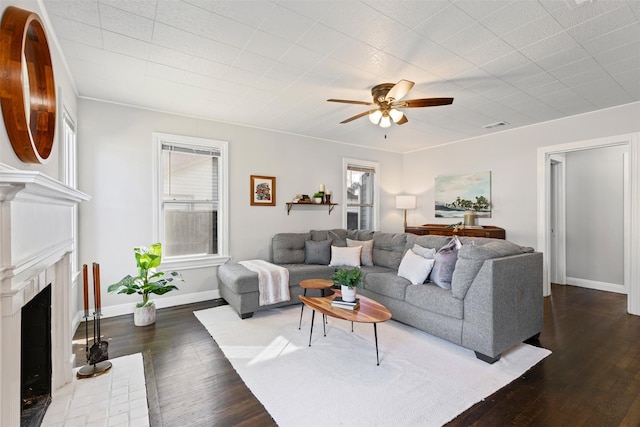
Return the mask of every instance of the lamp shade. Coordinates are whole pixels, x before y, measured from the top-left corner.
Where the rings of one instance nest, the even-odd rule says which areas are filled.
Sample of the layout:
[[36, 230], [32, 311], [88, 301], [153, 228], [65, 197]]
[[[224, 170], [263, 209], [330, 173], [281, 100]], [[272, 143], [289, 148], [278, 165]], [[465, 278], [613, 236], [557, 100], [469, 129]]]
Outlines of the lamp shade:
[[416, 196], [414, 195], [400, 195], [396, 196], [396, 208], [399, 209], [415, 209], [416, 207]]
[[379, 123], [382, 116], [382, 112], [379, 110], [377, 110], [369, 114], [369, 119], [371, 122], [372, 123], [377, 125]]
[[389, 115], [395, 124], [396, 123], [404, 116], [404, 113], [401, 111], [394, 108], [389, 111]]

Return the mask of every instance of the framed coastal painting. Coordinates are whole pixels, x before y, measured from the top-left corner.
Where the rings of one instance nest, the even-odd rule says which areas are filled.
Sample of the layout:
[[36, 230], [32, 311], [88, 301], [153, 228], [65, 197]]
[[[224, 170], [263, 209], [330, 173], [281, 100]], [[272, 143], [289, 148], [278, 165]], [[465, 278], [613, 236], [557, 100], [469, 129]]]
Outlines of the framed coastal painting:
[[463, 218], [465, 210], [474, 210], [477, 217], [491, 217], [491, 172], [487, 171], [463, 175], [439, 176], [435, 178], [435, 217], [444, 218]]
[[276, 177], [266, 176], [250, 175], [250, 182], [251, 206], [276, 206]]

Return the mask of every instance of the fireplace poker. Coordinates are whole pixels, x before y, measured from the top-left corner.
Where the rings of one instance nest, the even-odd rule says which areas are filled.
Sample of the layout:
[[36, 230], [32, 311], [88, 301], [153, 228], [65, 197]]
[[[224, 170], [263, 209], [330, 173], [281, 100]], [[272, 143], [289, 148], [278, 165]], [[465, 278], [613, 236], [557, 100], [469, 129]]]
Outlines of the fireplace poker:
[[106, 341], [102, 341], [100, 328], [101, 316], [101, 305], [100, 282], [100, 269], [99, 264], [93, 262], [93, 269], [94, 291], [95, 308], [94, 323], [94, 343], [90, 350], [90, 363], [95, 365], [108, 359], [108, 344]]
[[77, 374], [78, 378], [87, 378], [99, 375], [109, 370], [112, 366], [111, 362], [107, 360], [108, 358], [108, 343], [101, 340], [100, 331], [101, 304], [100, 299], [100, 277], [99, 264], [93, 262], [94, 301], [95, 306], [94, 313], [94, 344], [89, 349], [88, 328], [87, 324], [89, 315], [88, 302], [88, 281], [87, 264], [83, 265], [84, 292], [85, 324], [86, 345], [87, 357], [87, 364], [78, 370]]

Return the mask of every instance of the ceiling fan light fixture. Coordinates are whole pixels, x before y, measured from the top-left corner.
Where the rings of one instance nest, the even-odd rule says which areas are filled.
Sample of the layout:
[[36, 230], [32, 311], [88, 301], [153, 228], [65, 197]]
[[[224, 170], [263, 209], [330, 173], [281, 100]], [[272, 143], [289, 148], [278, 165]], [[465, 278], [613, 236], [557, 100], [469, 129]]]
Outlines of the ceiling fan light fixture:
[[404, 115], [404, 113], [394, 108], [389, 111], [389, 115], [393, 121], [395, 123], [396, 123], [400, 120], [401, 120]]
[[382, 112], [379, 110], [377, 110], [369, 114], [369, 119], [373, 124], [377, 125], [380, 121], [382, 117]]
[[391, 126], [391, 120], [389, 116], [384, 114], [380, 121], [380, 127], [385, 128], [387, 128]]

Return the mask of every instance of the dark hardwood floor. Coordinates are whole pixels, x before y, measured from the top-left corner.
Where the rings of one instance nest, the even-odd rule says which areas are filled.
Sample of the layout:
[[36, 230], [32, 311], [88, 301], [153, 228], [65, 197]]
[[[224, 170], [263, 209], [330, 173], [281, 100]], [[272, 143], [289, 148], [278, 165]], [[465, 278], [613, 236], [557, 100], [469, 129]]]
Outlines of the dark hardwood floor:
[[[640, 426], [640, 317], [626, 314], [626, 296], [568, 286], [553, 285], [551, 297], [545, 299], [543, 332], [540, 337], [540, 346], [550, 349], [553, 353], [520, 378], [468, 410], [448, 425], [455, 426]], [[144, 355], [151, 422], [153, 426], [271, 426], [276, 424], [261, 404], [246, 387], [206, 330], [193, 315], [193, 311], [224, 304], [222, 299], [206, 302], [158, 310], [156, 325], [138, 328], [133, 326], [132, 315], [103, 319], [101, 326], [103, 336], [109, 341], [109, 358], [140, 352]], [[74, 349], [79, 365], [85, 362], [84, 329], [82, 324], [76, 333]]]

